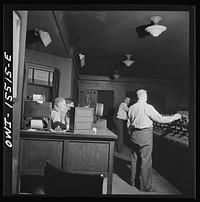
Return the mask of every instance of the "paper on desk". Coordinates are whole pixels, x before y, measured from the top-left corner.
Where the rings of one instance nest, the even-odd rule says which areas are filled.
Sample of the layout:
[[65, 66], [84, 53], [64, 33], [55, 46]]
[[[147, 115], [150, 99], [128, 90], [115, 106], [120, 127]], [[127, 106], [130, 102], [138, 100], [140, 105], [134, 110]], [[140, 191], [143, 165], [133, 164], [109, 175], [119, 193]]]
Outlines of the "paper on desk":
[[38, 103], [42, 104], [44, 100], [43, 95], [39, 94], [33, 94], [33, 101], [37, 101]]
[[31, 128], [35, 128], [42, 129], [44, 125], [43, 126], [43, 121], [41, 120], [31, 120]]
[[31, 129], [33, 128], [26, 130], [28, 131], [38, 131], [35, 129]]
[[42, 98], [42, 95], [40, 94], [33, 94], [33, 100], [36, 101], [37, 101], [37, 100]]

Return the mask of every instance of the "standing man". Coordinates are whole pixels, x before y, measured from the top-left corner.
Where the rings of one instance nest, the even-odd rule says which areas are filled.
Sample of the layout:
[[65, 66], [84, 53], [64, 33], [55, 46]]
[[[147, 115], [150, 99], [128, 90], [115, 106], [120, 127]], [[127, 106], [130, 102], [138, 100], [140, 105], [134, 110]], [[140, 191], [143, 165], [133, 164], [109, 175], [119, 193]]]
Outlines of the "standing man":
[[130, 181], [132, 186], [137, 186], [140, 191], [148, 192], [152, 192], [157, 191], [151, 186], [152, 182], [152, 160], [153, 138], [153, 121], [161, 123], [169, 123], [173, 121], [181, 118], [181, 114], [176, 114], [172, 116], [163, 116], [159, 114], [153, 106], [147, 103], [147, 91], [142, 89], [137, 91], [138, 101], [130, 107], [128, 114], [130, 121], [129, 132], [130, 136], [132, 153], [131, 156], [131, 177]]
[[128, 105], [130, 102], [130, 98], [128, 97], [127, 96], [124, 100], [119, 106], [117, 113], [116, 120], [117, 118], [116, 123], [116, 130], [118, 137], [117, 141], [116, 142], [116, 148], [117, 152], [122, 153], [123, 153], [123, 137], [125, 133], [127, 136], [127, 122], [128, 116], [127, 116], [128, 114], [127, 113], [129, 109]]

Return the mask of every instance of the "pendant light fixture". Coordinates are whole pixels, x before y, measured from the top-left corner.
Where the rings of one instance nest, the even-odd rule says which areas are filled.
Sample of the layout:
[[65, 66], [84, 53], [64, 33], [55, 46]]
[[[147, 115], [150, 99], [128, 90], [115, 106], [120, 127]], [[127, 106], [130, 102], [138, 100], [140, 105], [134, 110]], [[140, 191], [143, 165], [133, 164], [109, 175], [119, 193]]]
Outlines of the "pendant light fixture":
[[113, 77], [116, 79], [120, 77], [119, 73], [118, 75], [118, 70], [115, 70], [115, 74], [113, 74]]
[[152, 35], [152, 36], [157, 37], [163, 32], [167, 29], [167, 27], [160, 25], [158, 25], [158, 23], [162, 18], [159, 16], [152, 16], [150, 19], [150, 21], [154, 22], [154, 25], [150, 26], [149, 26], [144, 30], [148, 32]]
[[127, 56], [127, 59], [122, 62], [126, 64], [125, 65], [129, 67], [131, 65], [135, 62], [133, 61], [129, 58], [133, 55], [130, 54], [125, 55]]

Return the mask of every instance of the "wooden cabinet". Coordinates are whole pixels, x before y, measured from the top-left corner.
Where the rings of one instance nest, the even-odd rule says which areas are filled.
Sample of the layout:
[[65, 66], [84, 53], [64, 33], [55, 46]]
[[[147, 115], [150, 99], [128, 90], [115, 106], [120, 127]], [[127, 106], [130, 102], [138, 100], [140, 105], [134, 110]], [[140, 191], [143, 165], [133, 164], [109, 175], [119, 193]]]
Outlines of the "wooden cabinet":
[[22, 130], [20, 136], [20, 159], [19, 178], [18, 189], [20, 194], [20, 186], [21, 188], [20, 180], [23, 175], [37, 175], [44, 176], [44, 169], [46, 162], [46, 160], [50, 160], [54, 165], [63, 170], [67, 172], [77, 173], [96, 174], [104, 174], [105, 177], [107, 177], [107, 194], [111, 194], [112, 188], [113, 161], [114, 149], [114, 144], [117, 137], [116, 135], [107, 129], [105, 130], [100, 130], [95, 134], [83, 134], [67, 133], [63, 134], [57, 133], [53, 133], [45, 131], [39, 131], [35, 132]]
[[[26, 117], [26, 111], [24, 110], [28, 109], [27, 105], [31, 106], [33, 116], [37, 117], [37, 114], [41, 114], [49, 112], [50, 114], [50, 111], [44, 110], [53, 102], [56, 97], [58, 97], [59, 92], [60, 74], [60, 70], [57, 68], [42, 65], [31, 63], [25, 63], [24, 76], [23, 92], [22, 103], [22, 113], [21, 128], [25, 129], [24, 120], [24, 114]], [[40, 95], [44, 98], [43, 102], [45, 103], [44, 106], [38, 107], [40, 106], [33, 103], [27, 102], [28, 101], [33, 101], [33, 95]], [[48, 129], [50, 128], [50, 124], [49, 122]], [[49, 118], [49, 114], [45, 117]]]
[[189, 148], [182, 146], [181, 145], [162, 137], [155, 134], [154, 133], [153, 150], [153, 168], [155, 169], [174, 186], [180, 191], [183, 195], [188, 196], [192, 195], [194, 188], [194, 172], [192, 169], [193, 163], [192, 161], [193, 157]]

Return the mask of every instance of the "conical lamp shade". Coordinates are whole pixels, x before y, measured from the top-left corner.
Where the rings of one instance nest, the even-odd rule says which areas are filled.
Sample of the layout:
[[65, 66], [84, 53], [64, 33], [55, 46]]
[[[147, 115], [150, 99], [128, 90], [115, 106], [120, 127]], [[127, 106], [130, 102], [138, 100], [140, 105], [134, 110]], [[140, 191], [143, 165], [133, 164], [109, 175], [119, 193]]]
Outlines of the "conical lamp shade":
[[154, 26], [150, 26], [145, 29], [145, 31], [149, 32], [152, 36], [157, 37], [158, 36], [167, 29], [165, 26], [159, 25], [152, 25]]
[[133, 56], [129, 54], [125, 55], [127, 56], [127, 59], [124, 61], [122, 62], [125, 63], [126, 66], [129, 66], [133, 64], [135, 62], [129, 59], [131, 58], [129, 57]]
[[167, 30], [167, 27], [160, 25], [158, 25], [158, 23], [162, 18], [159, 16], [153, 16], [149, 19], [154, 22], [154, 25], [150, 26], [149, 26], [144, 30], [148, 32], [152, 35], [152, 36], [157, 37], [163, 32]]
[[113, 77], [116, 79], [120, 77], [120, 74], [119, 76], [118, 71], [115, 71], [115, 74], [113, 74]]

